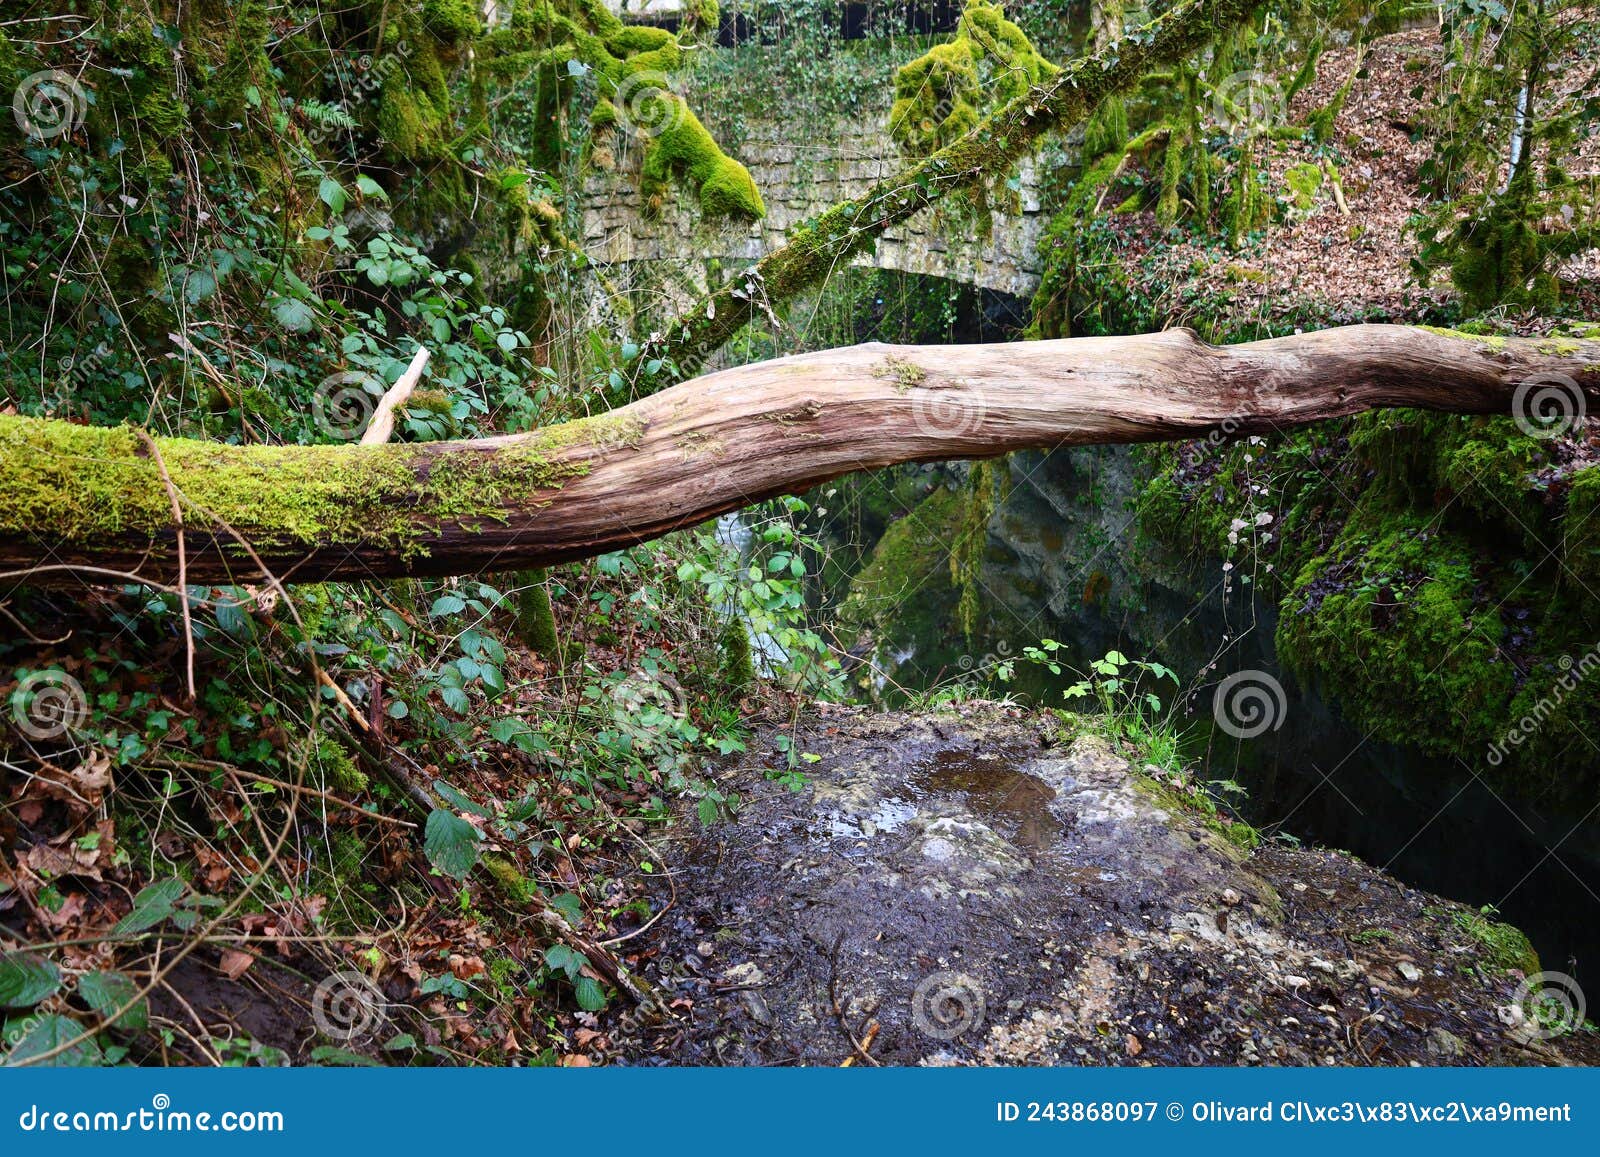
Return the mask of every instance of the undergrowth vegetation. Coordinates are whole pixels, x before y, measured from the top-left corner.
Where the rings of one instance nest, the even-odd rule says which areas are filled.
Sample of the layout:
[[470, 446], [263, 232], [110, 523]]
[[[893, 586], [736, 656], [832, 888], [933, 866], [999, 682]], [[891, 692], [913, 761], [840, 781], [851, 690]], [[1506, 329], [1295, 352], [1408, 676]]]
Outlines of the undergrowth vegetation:
[[[664, 903], [666, 865], [642, 833], [682, 804], [711, 824], [736, 805], [705, 764], [743, 749], [754, 702], [829, 691], [834, 663], [802, 597], [808, 559], [820, 557], [797, 499], [747, 511], [737, 537], [709, 528], [554, 571], [490, 573], [468, 580], [309, 585], [259, 573], [235, 585], [164, 588], [113, 575], [98, 588], [8, 575], [4, 589], [7, 801], [0, 813], [0, 996], [8, 1061], [58, 1063], [359, 1061], [559, 1060], [574, 1016], [640, 997], [617, 947]], [[624, 26], [599, 3], [519, 4], [508, 26], [487, 29], [473, 4], [427, 1], [324, 11], [304, 4], [96, 4], [9, 21], [0, 44], [0, 81], [27, 108], [3, 146], [1, 376], [10, 414], [79, 423], [78, 465], [105, 461], [101, 492], [70, 468], [57, 477], [64, 517], [96, 519], [109, 532], [139, 519], [146, 486], [163, 521], [168, 501], [132, 429], [255, 446], [260, 465], [231, 492], [185, 497], [236, 530], [273, 510], [283, 470], [311, 470], [326, 501], [282, 524], [339, 526], [350, 543], [382, 537], [386, 502], [416, 503], [416, 494], [340, 493], [332, 459], [296, 458], [280, 446], [353, 441], [422, 345], [432, 358], [393, 435], [406, 442], [533, 430], [625, 402], [670, 370], [629, 343], [576, 334], [586, 256], [567, 238], [573, 170], [602, 163], [616, 136], [666, 105], [677, 135], [655, 137], [645, 179], [653, 197], [696, 191], [708, 214], [760, 215], [759, 193], [667, 87], [685, 48], [717, 21], [713, 3], [677, 34]], [[327, 1003], [327, 975], [351, 975], [373, 1024], [327, 1026], [311, 1043], [284, 1010]], [[206, 1013], [196, 1013], [192, 953], [215, 977]], [[467, 479], [439, 475], [439, 500], [459, 511]], [[160, 468], [184, 487], [181, 443], [169, 443]], [[773, 774], [791, 776], [805, 754], [795, 745]]]
[[[649, 1009], [642, 934], [677, 902], [659, 824], [724, 822], [740, 803], [717, 769], [765, 729], [772, 777], [798, 789], [809, 761], [799, 717], [807, 700], [855, 697], [934, 706], [1009, 694], [1110, 734], [1168, 797], [1201, 810], [1242, 849], [1261, 839], [1232, 809], [1239, 786], [1196, 765], [1177, 673], [1156, 654], [1082, 653], [997, 621], [985, 578], [988, 536], [1015, 482], [1004, 462], [872, 471], [584, 563], [452, 578], [313, 584], [252, 568], [227, 585], [165, 584], [53, 563], [1, 576], [0, 1061], [68, 1063], [583, 1063], [603, 1008]], [[248, 556], [250, 530], [272, 525], [335, 549], [403, 543], [399, 517], [492, 518], [503, 487], [543, 490], [566, 480], [534, 451], [509, 478], [441, 467], [423, 484], [341, 475], [331, 449], [362, 437], [380, 399], [427, 350], [426, 374], [398, 415], [391, 462], [418, 443], [536, 431], [610, 410], [701, 371], [661, 352], [678, 299], [636, 292], [592, 250], [585, 190], [604, 173], [636, 184], [643, 214], [690, 203], [705, 229], [749, 230], [768, 210], [738, 148], [785, 116], [786, 133], [881, 113], [901, 161], [947, 145], [1005, 102], [1057, 78], [1073, 52], [1148, 34], [1131, 4], [969, 0], [938, 30], [905, 11], [871, 16], [842, 39], [834, 3], [688, 3], [673, 28], [624, 22], [599, 0], [363, 0], [341, 7], [263, 0], [32, 5], [0, 29], [0, 91], [18, 97], [0, 145], [0, 452], [49, 429], [62, 466], [42, 479], [0, 458], [0, 506], [50, 510], [106, 534], [163, 527], [183, 503]], [[1556, 721], [1507, 756], [1497, 775], [1563, 799], [1593, 792], [1593, 760], [1562, 739], [1600, 713], [1597, 682], [1544, 709], [1552, 681], [1599, 637], [1600, 482], [1581, 430], [1545, 439], [1504, 421], [1394, 413], [1287, 436], [1150, 451], [1144, 532], [1253, 584], [1278, 605], [1277, 651], [1363, 728], [1439, 756], [1480, 749], [1534, 710]], [[1040, 287], [1031, 302], [885, 270], [837, 269], [823, 288], [775, 303], [720, 356], [731, 361], [869, 339], [925, 342], [1124, 333], [1185, 322], [1215, 341], [1264, 336], [1232, 315], [1230, 259], [1343, 191], [1346, 146], [1332, 130], [1370, 42], [1418, 16], [1418, 5], [1316, 0], [1268, 9], [1198, 55], [1101, 104], [1087, 127], [1047, 146]], [[1561, 9], [1450, 4], [1449, 67], [1416, 272], [1451, 271], [1458, 302], [1431, 321], [1521, 333], [1528, 307], [1565, 308], [1557, 264], [1592, 241], [1592, 190], [1559, 164], [1590, 112], [1587, 83], [1552, 94], [1549, 62], [1594, 37]], [[1164, 242], [1203, 244], [1222, 272], [1173, 288], [1127, 255], [1125, 221], [1145, 213]], [[1026, 198], [1009, 169], [936, 213], [941, 229], [980, 237]], [[248, 446], [249, 471], [199, 493], [178, 438]], [[1354, 48], [1354, 67], [1329, 100], [1291, 116], [1331, 48]], [[1081, 601], [1103, 606], [1109, 581], [1097, 570]], [[295, 505], [290, 483], [310, 480], [318, 500]], [[700, 282], [729, 272], [697, 258]]]

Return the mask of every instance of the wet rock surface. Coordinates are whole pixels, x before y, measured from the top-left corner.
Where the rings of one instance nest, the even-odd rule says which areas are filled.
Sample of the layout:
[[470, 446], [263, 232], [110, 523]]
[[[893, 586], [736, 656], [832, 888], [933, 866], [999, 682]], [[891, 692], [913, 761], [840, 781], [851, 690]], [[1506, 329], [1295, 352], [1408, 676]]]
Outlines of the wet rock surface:
[[616, 1061], [638, 1064], [1372, 1064], [1593, 1063], [1588, 1034], [1541, 1041], [1517, 1012], [1521, 975], [1494, 966], [1456, 918], [1466, 910], [1410, 888], [1344, 854], [1272, 844], [1245, 851], [1095, 737], [1064, 738], [1051, 718], [982, 706], [958, 714], [912, 717], [824, 707], [800, 724], [804, 750], [821, 756], [799, 792], [772, 780], [755, 754], [722, 770], [723, 781], [746, 800], [736, 819], [704, 830], [686, 817], [672, 862], [678, 900], [635, 949], [643, 971], [674, 1007], [664, 1021], [618, 1012], [599, 1022]]

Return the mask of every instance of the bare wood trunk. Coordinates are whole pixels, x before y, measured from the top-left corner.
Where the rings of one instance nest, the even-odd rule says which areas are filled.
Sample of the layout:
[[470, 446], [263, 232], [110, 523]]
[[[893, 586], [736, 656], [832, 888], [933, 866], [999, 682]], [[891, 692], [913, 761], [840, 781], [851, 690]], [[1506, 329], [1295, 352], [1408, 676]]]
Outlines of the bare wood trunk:
[[[1600, 341], [1485, 339], [1407, 326], [1355, 326], [1229, 347], [1210, 346], [1185, 329], [1147, 336], [946, 347], [865, 345], [780, 359], [707, 375], [605, 415], [530, 434], [463, 442], [376, 446], [230, 447], [171, 439], [155, 440], [185, 508], [188, 582], [253, 582], [260, 576], [254, 555], [286, 581], [475, 573], [549, 564], [621, 548], [781, 493], [796, 492], [844, 474], [903, 462], [990, 457], [1021, 449], [1267, 433], [1376, 408], [1406, 406], [1469, 414], [1507, 413], [1557, 402], [1568, 414], [1600, 401]], [[169, 583], [176, 577], [176, 535], [169, 492], [143, 439], [130, 429], [97, 429], [0, 416], [0, 571], [40, 568], [28, 582], [109, 581], [96, 567]]]

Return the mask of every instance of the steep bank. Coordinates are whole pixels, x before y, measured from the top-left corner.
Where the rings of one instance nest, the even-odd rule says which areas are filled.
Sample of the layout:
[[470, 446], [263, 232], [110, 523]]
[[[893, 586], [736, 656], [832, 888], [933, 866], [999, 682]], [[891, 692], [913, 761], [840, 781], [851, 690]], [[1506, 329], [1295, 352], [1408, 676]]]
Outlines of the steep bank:
[[681, 825], [671, 859], [676, 902], [637, 952], [671, 1004], [670, 1020], [642, 1026], [636, 1017], [605, 1017], [588, 1043], [603, 1056], [631, 1063], [854, 1064], [1405, 1064], [1562, 1063], [1599, 1057], [1590, 1033], [1545, 1040], [1520, 1015], [1519, 981], [1537, 966], [1520, 935], [1465, 908], [1409, 888], [1343, 853], [1253, 843], [1253, 833], [1210, 816], [1180, 786], [1148, 779], [1098, 737], [1065, 735], [1054, 718], [985, 705], [933, 716], [877, 715], [854, 709], [818, 708], [793, 730], [798, 747], [818, 756], [798, 791], [769, 778], [766, 740], [722, 772], [723, 786], [746, 798], [738, 817], [716, 828]]

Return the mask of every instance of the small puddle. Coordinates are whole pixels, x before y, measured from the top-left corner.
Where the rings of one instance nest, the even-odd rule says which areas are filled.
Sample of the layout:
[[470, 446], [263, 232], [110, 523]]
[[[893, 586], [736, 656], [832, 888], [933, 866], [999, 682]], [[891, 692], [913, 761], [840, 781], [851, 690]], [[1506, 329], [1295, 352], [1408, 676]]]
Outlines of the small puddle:
[[1013, 756], [999, 753], [942, 750], [915, 766], [906, 786], [917, 797], [945, 794], [961, 795], [973, 814], [1015, 845], [1033, 852], [1044, 852], [1058, 845], [1067, 828], [1048, 808], [1057, 793], [1042, 780], [1015, 770]]

